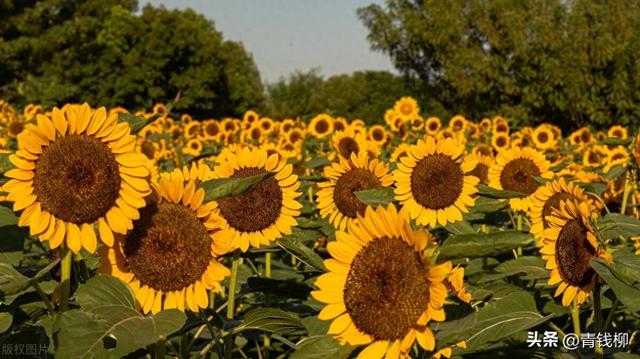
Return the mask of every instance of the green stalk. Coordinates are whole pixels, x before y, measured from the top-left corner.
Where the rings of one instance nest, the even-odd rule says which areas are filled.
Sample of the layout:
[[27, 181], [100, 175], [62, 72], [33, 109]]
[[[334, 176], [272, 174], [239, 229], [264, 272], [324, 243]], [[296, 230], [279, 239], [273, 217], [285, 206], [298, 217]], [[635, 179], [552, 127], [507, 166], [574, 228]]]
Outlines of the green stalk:
[[[237, 249], [233, 254], [233, 259], [231, 271], [231, 277], [229, 283], [228, 298], [227, 303], [227, 311], [226, 316], [228, 320], [233, 320], [235, 313], [235, 296], [237, 280], [238, 270], [240, 261], [239, 257], [240, 253]], [[225, 359], [232, 359], [233, 343], [233, 335], [229, 334], [225, 339]]]
[[[272, 256], [271, 252], [265, 252], [265, 278], [271, 278], [271, 260]], [[270, 337], [267, 332], [264, 336], [264, 358], [268, 359], [270, 356]], [[266, 307], [270, 307], [271, 303], [271, 298], [270, 294], [266, 294], [265, 301]]]
[[[595, 326], [595, 331], [598, 333], [602, 331], [602, 318], [601, 307], [600, 288], [600, 284], [596, 282], [592, 293], [593, 297], [593, 311]], [[596, 358], [601, 359], [603, 358], [603, 348], [599, 344], [599, 342], [596, 342], [595, 355]]]
[[620, 213], [625, 214], [627, 206], [628, 199], [631, 187], [629, 182], [630, 178], [630, 175], [628, 171], [625, 175], [624, 189], [623, 194], [622, 202], [621, 206]]
[[576, 300], [574, 298], [573, 305], [571, 312], [572, 320], [574, 328], [574, 333], [578, 336], [582, 335], [581, 334], [581, 329], [579, 313], [579, 307]]
[[164, 359], [165, 357], [165, 347], [166, 339], [162, 336], [161, 335], [159, 339], [154, 345], [154, 354], [156, 359]]
[[[516, 218], [516, 228], [518, 231], [522, 231], [523, 225], [523, 218], [521, 213], [518, 213]], [[522, 247], [518, 247], [516, 251], [518, 256], [522, 256]]]
[[61, 296], [61, 310], [66, 312], [69, 308], [68, 300], [69, 300], [71, 285], [71, 267], [73, 259], [73, 254], [71, 250], [64, 245], [61, 249], [61, 287], [62, 291]]
[[619, 302], [618, 298], [615, 298], [604, 324], [602, 330], [605, 331], [608, 329], [613, 319], [615, 312], [616, 309], [619, 303]]

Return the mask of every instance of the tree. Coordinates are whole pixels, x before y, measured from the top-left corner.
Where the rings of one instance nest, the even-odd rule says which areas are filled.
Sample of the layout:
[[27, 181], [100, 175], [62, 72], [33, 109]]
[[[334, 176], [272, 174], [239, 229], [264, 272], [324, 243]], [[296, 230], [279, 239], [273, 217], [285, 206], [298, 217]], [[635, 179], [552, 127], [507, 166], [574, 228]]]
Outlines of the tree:
[[481, 0], [454, 0], [445, 2], [433, 0], [388, 0], [385, 7], [373, 4], [358, 10], [359, 16], [369, 31], [368, 37], [373, 48], [389, 55], [397, 69], [406, 75], [418, 77], [425, 92], [432, 95], [448, 109], [476, 119], [493, 114], [503, 114], [519, 122], [555, 122], [567, 130], [590, 123], [601, 126], [613, 123], [635, 124], [640, 113], [640, 22], [638, 3], [619, 0], [605, 2], [586, 0], [485, 1]]
[[0, 57], [4, 60], [0, 66], [0, 97], [21, 105], [31, 102], [41, 103], [48, 106], [71, 102], [89, 102], [96, 105], [123, 106], [129, 109], [149, 108], [156, 102], [168, 103], [179, 94], [180, 98], [174, 109], [179, 112], [187, 112], [199, 118], [240, 115], [249, 108], [262, 106], [264, 98], [258, 71], [251, 57], [239, 43], [224, 40], [212, 22], [191, 10], [168, 10], [163, 7], [145, 6], [140, 15], [136, 14], [137, 4], [136, 0], [72, 0], [14, 1], [4, 0], [0, 5], [0, 20], [5, 20], [0, 27]]
[[412, 95], [421, 99], [423, 104], [427, 104], [425, 111], [431, 114], [441, 115], [445, 113], [437, 103], [427, 99], [422, 99], [419, 92], [414, 91], [411, 82], [391, 73], [383, 71], [358, 71], [348, 75], [335, 75], [323, 80], [316, 69], [305, 73], [297, 72], [291, 75], [287, 80], [283, 79], [267, 87], [269, 100], [268, 111], [271, 116], [278, 118], [299, 116], [308, 119], [319, 113], [325, 112], [335, 116], [341, 116], [351, 119], [360, 118], [370, 123], [382, 123], [385, 111], [393, 106], [396, 100], [403, 96]]

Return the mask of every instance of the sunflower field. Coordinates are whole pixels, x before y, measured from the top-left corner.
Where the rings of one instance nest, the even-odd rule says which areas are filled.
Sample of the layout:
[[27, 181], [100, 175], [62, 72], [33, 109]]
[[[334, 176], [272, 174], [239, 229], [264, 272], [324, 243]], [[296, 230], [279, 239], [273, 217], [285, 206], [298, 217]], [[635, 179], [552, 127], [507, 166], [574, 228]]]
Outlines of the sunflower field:
[[403, 96], [384, 115], [384, 125], [367, 125], [365, 121], [319, 114], [308, 121], [297, 119], [274, 120], [249, 110], [243, 117], [199, 120], [173, 114], [170, 107], [159, 103], [149, 112], [75, 104], [45, 109], [35, 103], [20, 111], [0, 101], [0, 170], [2, 174], [0, 217], [0, 350], [1, 357], [112, 358], [309, 358], [592, 357], [635, 358], [640, 354], [640, 195], [638, 188], [640, 137], [615, 124], [601, 132], [585, 127], [568, 134], [550, 123], [515, 129], [503, 116], [472, 121], [459, 115], [445, 121], [423, 114], [415, 99]]

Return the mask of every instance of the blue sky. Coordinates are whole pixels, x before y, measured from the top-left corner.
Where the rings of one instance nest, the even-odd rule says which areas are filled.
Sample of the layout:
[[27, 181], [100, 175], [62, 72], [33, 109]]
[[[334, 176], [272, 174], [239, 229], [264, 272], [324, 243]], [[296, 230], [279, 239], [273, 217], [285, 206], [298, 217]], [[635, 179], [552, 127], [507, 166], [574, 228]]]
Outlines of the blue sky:
[[318, 67], [323, 75], [328, 76], [335, 74], [350, 73], [356, 70], [393, 70], [391, 62], [384, 54], [370, 50], [366, 30], [356, 15], [356, 9], [371, 3], [382, 3], [382, 0], [140, 0], [140, 7], [149, 2], [154, 5], [162, 4], [169, 8], [191, 8], [215, 22], [216, 29], [222, 32], [225, 38], [242, 42], [247, 50], [252, 53], [264, 81], [273, 82], [295, 70], [307, 70]]

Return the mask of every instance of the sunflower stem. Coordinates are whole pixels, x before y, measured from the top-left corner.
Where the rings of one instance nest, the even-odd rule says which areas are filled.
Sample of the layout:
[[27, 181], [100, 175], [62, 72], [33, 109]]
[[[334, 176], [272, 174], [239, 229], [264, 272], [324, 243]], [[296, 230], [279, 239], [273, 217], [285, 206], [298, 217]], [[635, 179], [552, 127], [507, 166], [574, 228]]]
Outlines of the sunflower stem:
[[614, 316], [615, 312], [616, 309], [619, 303], [619, 302], [618, 298], [615, 298], [615, 299], [608, 314], [602, 329], [604, 331], [608, 330], [609, 326], [610, 326]]
[[[593, 313], [595, 325], [595, 331], [599, 334], [602, 330], [602, 320], [601, 305], [601, 301], [600, 290], [601, 292], [600, 283], [596, 282], [592, 293], [593, 297]], [[595, 357], [599, 359], [603, 358], [603, 349], [597, 340], [595, 350]]]
[[630, 185], [630, 173], [627, 171], [625, 175], [624, 189], [620, 211], [621, 214], [625, 214], [629, 195], [631, 186]]
[[165, 346], [166, 340], [162, 335], [154, 345], [154, 354], [156, 359], [164, 359], [165, 357]]
[[69, 304], [68, 302], [70, 294], [71, 284], [71, 269], [73, 257], [73, 254], [71, 250], [64, 245], [61, 249], [61, 258], [62, 256], [61, 265], [61, 310], [66, 312], [69, 308]]
[[560, 336], [560, 340], [564, 339], [564, 338], [566, 335], [566, 333], [559, 327], [554, 323], [550, 321], [549, 322], [548, 326], [549, 325], [551, 329], [555, 330], [559, 335]]
[[[226, 318], [230, 320], [233, 320], [235, 313], [235, 295], [237, 279], [238, 271], [240, 261], [239, 257], [240, 253], [237, 249], [233, 254], [233, 259], [231, 271], [231, 277], [229, 283]], [[233, 335], [229, 334], [225, 339], [225, 359], [232, 359], [233, 343]]]
[[[272, 252], [265, 252], [265, 278], [271, 278], [271, 266]], [[264, 358], [268, 359], [270, 356], [270, 337], [267, 332], [264, 336], [263, 347], [264, 345]], [[265, 298], [265, 303], [266, 307], [270, 307], [271, 303], [271, 295], [266, 293]]]
[[572, 320], [574, 329], [574, 333], [578, 336], [582, 335], [581, 334], [581, 331], [579, 307], [576, 300], [573, 301], [573, 306], [571, 312]]

